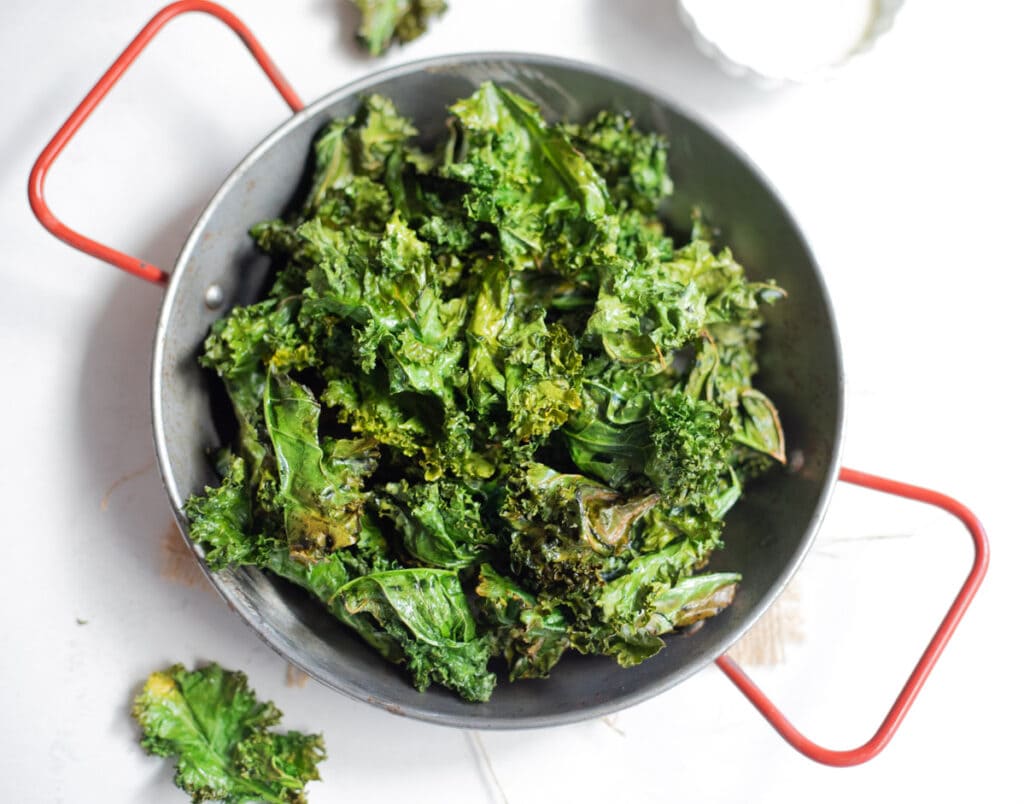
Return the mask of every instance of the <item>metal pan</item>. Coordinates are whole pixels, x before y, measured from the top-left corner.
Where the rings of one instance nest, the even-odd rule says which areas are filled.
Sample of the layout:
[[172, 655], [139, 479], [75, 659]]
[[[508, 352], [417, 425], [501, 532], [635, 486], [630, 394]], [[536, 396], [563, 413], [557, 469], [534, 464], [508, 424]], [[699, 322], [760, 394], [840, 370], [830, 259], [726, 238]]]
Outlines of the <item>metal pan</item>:
[[[698, 203], [723, 231], [723, 237], [755, 278], [773, 277], [790, 292], [787, 301], [768, 310], [762, 353], [762, 385], [781, 411], [790, 451], [790, 468], [753, 487], [729, 516], [727, 544], [711, 565], [741, 572], [744, 579], [734, 604], [690, 637], [673, 637], [661, 653], [637, 667], [624, 670], [605, 657], [566, 657], [549, 679], [500, 684], [489, 703], [467, 703], [439, 687], [417, 693], [401, 669], [388, 664], [301, 590], [249, 568], [210, 573], [212, 582], [244, 620], [277, 652], [331, 688], [397, 713], [440, 724], [477, 728], [510, 728], [558, 725], [607, 714], [660, 693], [715, 660], [787, 740], [810, 758], [833, 765], [853, 765], [875, 756], [888, 742], [981, 582], [988, 560], [987, 542], [979, 522], [966, 508], [943, 495], [839, 467], [843, 382], [839, 341], [828, 295], [811, 251], [782, 201], [756, 167], [717, 131], [653, 92], [596, 67], [548, 57], [510, 54], [476, 54], [430, 59], [374, 74], [304, 106], [245, 26], [225, 9], [202, 0], [187, 0], [166, 7], [146, 26], [76, 110], [41, 155], [30, 177], [30, 201], [43, 226], [70, 244], [145, 279], [168, 285], [155, 337], [152, 373], [153, 428], [159, 465], [177, 521], [187, 535], [183, 504], [189, 495], [216, 481], [207, 456], [220, 442], [206, 377], [196, 364], [197, 351], [211, 324], [233, 305], [253, 302], [268, 272], [267, 259], [255, 250], [247, 233], [252, 223], [281, 214], [302, 182], [314, 136], [329, 119], [353, 113], [361, 94], [375, 92], [390, 96], [429, 141], [443, 134], [443, 109], [485, 80], [495, 80], [534, 100], [551, 119], [580, 118], [606, 107], [631, 111], [644, 128], [660, 131], [670, 142], [671, 173], [679, 190], [662, 213], [669, 224], [685, 230], [691, 206]], [[974, 540], [976, 560], [955, 602], [878, 732], [861, 747], [840, 751], [821, 748], [800, 734], [724, 653], [769, 607], [795, 572], [810, 547], [838, 478], [941, 506], [962, 519]], [[212, 14], [235, 30], [296, 113], [247, 155], [221, 186], [194, 227], [171, 274], [91, 240], [65, 226], [49, 210], [43, 196], [46, 172], [66, 143], [157, 31], [173, 17], [191, 10]]]

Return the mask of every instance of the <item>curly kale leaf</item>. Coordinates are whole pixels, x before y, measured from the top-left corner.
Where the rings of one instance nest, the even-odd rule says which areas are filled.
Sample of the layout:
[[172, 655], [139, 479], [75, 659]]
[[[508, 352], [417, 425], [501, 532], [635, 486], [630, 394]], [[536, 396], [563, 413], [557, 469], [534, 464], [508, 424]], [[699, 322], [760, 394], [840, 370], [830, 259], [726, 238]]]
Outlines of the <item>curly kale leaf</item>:
[[417, 687], [422, 690], [436, 682], [455, 690], [468, 700], [483, 701], [489, 698], [496, 680], [494, 674], [486, 670], [491, 653], [487, 641], [477, 636], [476, 624], [455, 572], [437, 569], [415, 568], [376, 573], [356, 578], [344, 585], [337, 593], [355, 630], [384, 653], [407, 666]]
[[649, 420], [652, 449], [644, 467], [644, 472], [661, 494], [675, 503], [692, 502], [700, 504], [718, 495], [723, 474], [728, 472], [729, 440], [731, 433], [726, 412], [711, 403], [693, 399], [679, 392], [653, 397]]
[[785, 439], [779, 414], [771, 400], [753, 386], [753, 377], [757, 370], [753, 349], [758, 338], [757, 329], [750, 325], [718, 324], [710, 328], [696, 354], [695, 365], [687, 381], [686, 392], [693, 396], [702, 396], [730, 409], [733, 439], [736, 443], [768, 456], [781, 463], [786, 463]]
[[490, 565], [485, 563], [481, 567], [476, 593], [479, 597], [479, 604], [485, 621], [494, 628], [492, 635], [496, 652], [504, 656], [508, 663], [510, 680], [547, 677], [569, 646], [569, 627], [565, 617], [557, 605], [549, 600], [541, 599], [524, 590], [513, 581], [497, 573]]
[[610, 488], [580, 475], [562, 474], [542, 464], [533, 463], [511, 478], [500, 513], [513, 531], [509, 547], [509, 555], [513, 572], [525, 581], [531, 590], [564, 602], [581, 618], [589, 616], [595, 596], [604, 582], [603, 576], [612, 565], [609, 559], [627, 550], [633, 523], [659, 501], [655, 493], [627, 499]]
[[[350, 213], [358, 213], [361, 205], [366, 211], [382, 204], [390, 206], [392, 202], [386, 188], [373, 183], [384, 178], [390, 165], [396, 162], [400, 165], [408, 159], [417, 160], [416, 155], [407, 148], [407, 143], [417, 135], [417, 130], [408, 119], [399, 114], [391, 100], [379, 95], [368, 95], [356, 115], [330, 122], [314, 144], [314, 174], [311, 189], [306, 199], [305, 214], [309, 215], [331, 200]], [[370, 195], [375, 203], [367, 204], [365, 195]], [[347, 192], [353, 184], [355, 192]], [[367, 217], [356, 214], [357, 219]]]
[[381, 358], [387, 369], [391, 393], [407, 391], [432, 394], [446, 404], [452, 404], [455, 381], [454, 371], [462, 356], [461, 330], [467, 307], [462, 297], [445, 300], [430, 250], [399, 216], [392, 216], [381, 233], [371, 233], [352, 227], [336, 229], [317, 219], [302, 224], [296, 232], [307, 244], [314, 266], [309, 275], [310, 286], [306, 292], [301, 314], [306, 320], [329, 316], [349, 323], [354, 341], [355, 355], [363, 372], [370, 372]]
[[456, 123], [440, 173], [469, 185], [463, 202], [468, 217], [494, 226], [498, 232], [500, 253], [513, 265], [524, 267], [535, 261], [548, 260], [557, 270], [572, 274], [578, 273], [609, 245], [611, 201], [604, 180], [559, 128], [548, 126], [534, 103], [487, 81], [470, 97], [451, 106]]
[[480, 500], [464, 485], [443, 480], [436, 482], [412, 485], [405, 481], [388, 483], [376, 499], [376, 511], [381, 518], [391, 522], [399, 535], [405, 551], [415, 560], [429, 566], [448, 569], [458, 569], [477, 562], [496, 545], [497, 539], [484, 525], [481, 519]]
[[285, 533], [293, 556], [306, 561], [316, 561], [326, 553], [354, 544], [358, 538], [360, 518], [368, 495], [361, 490], [364, 477], [372, 473], [377, 464], [377, 449], [373, 441], [330, 442], [330, 456], [324, 454], [318, 435], [320, 408], [311, 392], [298, 382], [271, 372], [265, 385], [264, 406], [267, 428], [275, 453], [280, 480], [277, 500], [283, 511]]
[[670, 505], [662, 501], [649, 512], [637, 525], [633, 535], [633, 547], [640, 554], [656, 552], [679, 541], [685, 541], [692, 555], [691, 569], [700, 569], [709, 560], [711, 553], [721, 545], [724, 512], [718, 510], [710, 511], [703, 507]]
[[215, 322], [205, 342], [200, 364], [214, 370], [223, 382], [234, 411], [239, 428], [238, 440], [241, 454], [246, 460], [249, 470], [249, 484], [260, 498], [271, 498], [275, 492], [273, 460], [263, 414], [263, 398], [268, 364], [285, 370], [306, 368], [315, 361], [314, 351], [303, 339], [296, 321], [298, 305], [293, 301], [284, 302], [268, 299], [246, 307], [236, 307], [226, 317]]
[[296, 230], [313, 255], [300, 318], [310, 322], [310, 329], [328, 330], [324, 343], [346, 343], [323, 360], [330, 363], [330, 377], [323, 400], [337, 410], [340, 422], [419, 461], [425, 479], [434, 480], [447, 470], [465, 477], [488, 477], [494, 468], [474, 450], [466, 414], [461, 403], [466, 374], [461, 369], [464, 352], [463, 328], [467, 306], [465, 297], [446, 298], [445, 283], [426, 243], [396, 214], [378, 235], [364, 232], [355, 227], [336, 229], [316, 219], [303, 224]]
[[522, 441], [545, 437], [563, 425], [571, 413], [581, 407], [580, 387], [583, 359], [577, 350], [574, 337], [560, 324], [545, 325], [542, 310], [534, 310], [520, 323], [508, 345], [509, 350], [504, 360], [506, 402], [512, 435]]
[[501, 403], [506, 391], [506, 381], [504, 371], [505, 344], [517, 325], [518, 321], [510, 269], [503, 261], [488, 261], [478, 270], [478, 287], [466, 328], [469, 389], [476, 408], [482, 416], [493, 407]]
[[260, 564], [271, 540], [261, 535], [252, 535], [253, 521], [249, 491], [246, 482], [246, 471], [244, 459], [232, 456], [228, 460], [228, 470], [219, 487], [206, 487], [204, 494], [191, 496], [185, 503], [185, 512], [190, 522], [190, 538], [204, 548], [205, 559], [211, 569], [218, 570], [228, 566]]
[[734, 441], [785, 464], [785, 442], [779, 414], [770, 399], [754, 387], [754, 377], [758, 369], [755, 354], [762, 324], [761, 305], [773, 304], [786, 295], [774, 282], [750, 282], [727, 248], [715, 255], [706, 239], [704, 223], [698, 217], [695, 221], [695, 239], [677, 252], [677, 258], [690, 267], [695, 282], [708, 297], [708, 324], [696, 346], [694, 364], [686, 381], [685, 390], [691, 396], [704, 398], [729, 410]]
[[430, 17], [440, 15], [446, 11], [447, 7], [445, 0], [352, 0], [362, 14], [362, 20], [356, 36], [372, 56], [379, 56], [394, 42], [407, 43], [417, 38], [425, 32]]
[[663, 369], [668, 367], [672, 352], [683, 348], [697, 340], [708, 322], [708, 298], [694, 279], [687, 263], [647, 259], [638, 261], [620, 261], [606, 269], [593, 312], [587, 324], [587, 334], [599, 338], [608, 356], [622, 364], [655, 363]]
[[652, 213], [660, 201], [671, 194], [673, 185], [668, 173], [667, 143], [663, 137], [655, 133], [644, 132], [637, 128], [634, 119], [626, 114], [618, 114], [608, 111], [602, 111], [584, 125], [566, 127], [573, 144], [595, 168], [604, 179], [614, 200], [627, 208], [646, 213]]
[[620, 489], [652, 487], [667, 501], [676, 506], [685, 504], [704, 508], [721, 516], [735, 500], [732, 496], [735, 485], [730, 465], [732, 431], [729, 413], [711, 402], [694, 399], [677, 389], [666, 391], [658, 387], [660, 378], [649, 378], [619, 367], [613, 366], [584, 381], [584, 406], [580, 413], [572, 417], [563, 431], [574, 463], [582, 470]]
[[317, 766], [326, 756], [322, 737], [291, 731], [284, 733], [270, 731], [283, 717], [272, 703], [258, 701], [241, 672], [229, 672], [214, 663], [190, 672], [179, 664], [151, 674], [133, 704], [132, 713], [142, 728], [141, 746], [150, 754], [177, 757], [175, 783], [196, 802], [218, 800], [231, 804], [260, 800], [274, 804], [301, 804], [307, 800], [304, 793], [307, 782], [321, 779]]
[[597, 650], [614, 656], [622, 666], [632, 666], [660, 651], [665, 646], [661, 635], [690, 626], [715, 615], [732, 603], [741, 576], [736, 573], [713, 573], [702, 575], [687, 575], [682, 572], [677, 563], [679, 559], [671, 547], [659, 553], [637, 557], [628, 572], [607, 584], [599, 601], [604, 623], [583, 636], [577, 635], [574, 642], [580, 650]]
[[359, 633], [363, 639], [390, 662], [401, 662], [405, 656], [383, 631], [378, 633], [366, 627], [367, 623], [358, 621], [347, 609], [340, 590], [354, 578], [400, 569], [401, 565], [389, 556], [387, 544], [375, 522], [368, 517], [364, 517], [361, 527], [359, 541], [354, 547], [332, 553], [315, 563], [302, 562], [292, 557], [286, 548], [268, 551], [262, 566], [277, 575], [301, 587], [315, 597], [341, 622]]
[[479, 415], [487, 414], [503, 397], [512, 437], [520, 441], [542, 438], [563, 425], [571, 414], [581, 406], [582, 357], [573, 336], [560, 324], [547, 324], [544, 309], [530, 306], [514, 291], [510, 270], [499, 261], [482, 267], [472, 313], [467, 325], [468, 361], [470, 391]]
[[[587, 627], [573, 629], [572, 644], [582, 652], [597, 652], [613, 655], [622, 666], [631, 666], [655, 654], [664, 647], [662, 635], [697, 623], [716, 614], [732, 602], [741, 575], [733, 573], [692, 574], [706, 563], [709, 554], [717, 545], [717, 535], [702, 534], [674, 541], [654, 552], [640, 555], [630, 561], [622, 572], [603, 586], [599, 595], [597, 612]], [[657, 508], [651, 514], [661, 513], [661, 526], [679, 516]]]
[[573, 462], [585, 474], [596, 477], [615, 488], [623, 488], [629, 479], [642, 473], [645, 460], [650, 453], [650, 428], [648, 424], [652, 390], [647, 379], [641, 373], [613, 364], [602, 365], [595, 360], [591, 365], [598, 368], [582, 381], [582, 408], [569, 418], [563, 430]]

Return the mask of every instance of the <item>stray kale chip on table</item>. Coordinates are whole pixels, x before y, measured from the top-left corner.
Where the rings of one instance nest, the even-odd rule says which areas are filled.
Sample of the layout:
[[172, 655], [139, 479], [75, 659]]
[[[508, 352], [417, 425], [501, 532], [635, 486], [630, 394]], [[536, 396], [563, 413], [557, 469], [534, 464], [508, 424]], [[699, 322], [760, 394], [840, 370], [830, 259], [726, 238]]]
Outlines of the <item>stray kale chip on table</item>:
[[189, 672], [181, 664], [151, 674], [133, 704], [132, 713], [142, 728], [141, 746], [150, 754], [176, 757], [175, 783], [196, 802], [217, 800], [230, 804], [257, 801], [279, 804], [304, 804], [306, 782], [320, 780], [317, 765], [326, 758], [322, 737], [291, 731], [285, 733], [269, 731], [280, 721], [282, 714], [272, 703], [259, 701], [250, 689], [244, 673], [227, 671], [215, 663]]
[[488, 700], [502, 663], [511, 679], [547, 676], [566, 651], [609, 655], [628, 667], [660, 651], [665, 634], [694, 625], [731, 604], [740, 578], [731, 572], [701, 572], [722, 540], [723, 520], [747, 481], [785, 459], [783, 436], [775, 406], [754, 384], [762, 307], [785, 295], [773, 282], [753, 282], [697, 214], [685, 242], [668, 232], [656, 213], [671, 191], [665, 142], [621, 113], [601, 112], [586, 123], [546, 123], [533, 103], [492, 83], [450, 106], [449, 136], [432, 151], [417, 146], [415, 127], [384, 97], [368, 95], [356, 115], [330, 123], [315, 142], [315, 170], [303, 204], [290, 217], [254, 225], [253, 237], [277, 268], [263, 301], [234, 309], [211, 329], [201, 361], [223, 381], [237, 421], [237, 438], [218, 455], [222, 482], [186, 504], [192, 533], [213, 569], [252, 564], [302, 586], [388, 660], [405, 666], [417, 688], [441, 683], [471, 701]]
[[395, 42], [408, 43], [425, 33], [430, 18], [444, 13], [448, 9], [445, 0], [352, 0], [362, 15], [360, 26], [357, 32], [357, 38], [372, 56], [380, 56]]

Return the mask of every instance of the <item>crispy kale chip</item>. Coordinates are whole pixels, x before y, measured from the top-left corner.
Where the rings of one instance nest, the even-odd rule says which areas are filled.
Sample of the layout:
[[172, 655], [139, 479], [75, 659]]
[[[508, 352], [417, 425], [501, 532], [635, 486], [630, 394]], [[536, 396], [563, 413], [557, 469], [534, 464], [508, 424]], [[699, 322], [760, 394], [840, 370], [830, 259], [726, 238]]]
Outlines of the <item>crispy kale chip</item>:
[[511, 580], [500, 575], [488, 564], [481, 564], [477, 591], [484, 620], [491, 628], [491, 635], [496, 651], [505, 658], [509, 666], [509, 679], [547, 677], [569, 646], [569, 632], [568, 621], [558, 605], [549, 600], [538, 599]]
[[[547, 676], [567, 650], [608, 655], [628, 666], [658, 652], [669, 632], [687, 630], [729, 605], [741, 578], [704, 569], [722, 541], [725, 517], [749, 481], [786, 458], [779, 413], [755, 383], [763, 308], [785, 296], [772, 281], [752, 281], [697, 213], [687, 241], [671, 235], [656, 214], [672, 190], [665, 139], [641, 129], [630, 115], [609, 110], [581, 123], [548, 123], [537, 104], [488, 82], [450, 107], [449, 133], [432, 151], [421, 150], [417, 128], [386, 97], [368, 96], [351, 116], [328, 123], [314, 144], [311, 178], [290, 216], [254, 226], [254, 241], [275, 261], [265, 299], [234, 310], [212, 327], [201, 362], [222, 380], [239, 430], [218, 464], [222, 481], [187, 501], [191, 534], [214, 569], [251, 564], [300, 586], [386, 659], [406, 667], [417, 688], [439, 683], [470, 700], [487, 700], [496, 682], [490, 661], [503, 659], [511, 679]], [[380, 27], [427, 7], [411, 3], [372, 3]]]
[[361, 490], [364, 477], [376, 470], [378, 449], [372, 440], [326, 441], [322, 445], [318, 435], [319, 406], [310, 391], [299, 383], [272, 372], [266, 383], [263, 404], [268, 433], [278, 465], [279, 487], [277, 499], [283, 514], [285, 535], [293, 555], [306, 561], [315, 561], [328, 552], [350, 546], [358, 540], [362, 510], [368, 495]]
[[498, 231], [498, 253], [512, 265], [521, 266], [536, 261], [550, 263], [555, 270], [576, 274], [607, 253], [611, 228], [611, 202], [606, 184], [593, 165], [574, 147], [563, 130], [546, 125], [537, 105], [497, 85], [487, 82], [471, 97], [451, 106], [458, 124], [445, 152], [440, 174], [468, 185], [462, 204], [470, 219], [492, 225]]
[[191, 523], [190, 536], [194, 542], [203, 545], [205, 558], [211, 568], [217, 570], [230, 565], [246, 565], [259, 563], [262, 540], [249, 535], [252, 531], [252, 518], [250, 497], [245, 480], [245, 462], [240, 458], [229, 456], [228, 469], [219, 487], [207, 487], [203, 495], [190, 497], [185, 506], [185, 512]]
[[430, 17], [443, 14], [447, 7], [445, 0], [352, 0], [362, 13], [362, 20], [356, 36], [372, 56], [379, 56], [394, 42], [406, 43], [417, 38], [425, 32]]
[[482, 522], [480, 501], [467, 486], [445, 480], [411, 486], [407, 481], [388, 483], [381, 491], [376, 502], [377, 511], [382, 520], [389, 520], [393, 525], [410, 560], [429, 566], [444, 569], [459, 569], [477, 563], [496, 546], [496, 537]]
[[682, 541], [673, 543], [658, 552], [640, 555], [628, 564], [626, 572], [607, 583], [602, 590], [599, 599], [602, 615], [601, 622], [580, 640], [579, 649], [585, 650], [596, 642], [600, 652], [612, 654], [624, 666], [633, 665], [658, 652], [665, 645], [660, 636], [673, 630], [692, 625], [717, 613], [732, 602], [740, 575], [733, 573], [690, 574], [699, 564], [700, 544]]
[[653, 493], [627, 498], [610, 488], [580, 475], [559, 473], [547, 466], [534, 463], [512, 477], [501, 512], [511, 531], [508, 555], [513, 571], [533, 589], [563, 602], [581, 617], [589, 616], [607, 573], [614, 564], [609, 560], [627, 551], [634, 523], [658, 502], [659, 496]]
[[230, 672], [213, 663], [189, 673], [181, 664], [151, 674], [133, 704], [132, 713], [142, 728], [141, 746], [149, 753], [164, 757], [176, 757], [176, 784], [196, 802], [218, 800], [229, 804], [256, 801], [278, 804], [301, 804], [306, 801], [305, 790], [307, 782], [321, 779], [316, 765], [327, 757], [321, 735], [269, 731], [280, 722], [282, 714], [272, 703], [258, 701], [241, 672]]
[[423, 690], [433, 681], [451, 688], [470, 701], [488, 701], [495, 684], [495, 676], [486, 669], [491, 654], [487, 641], [477, 636], [477, 627], [457, 575], [453, 571], [415, 568], [373, 574], [356, 578], [338, 590], [353, 627], [369, 641], [376, 640], [382, 652], [407, 665], [418, 688]]
[[629, 115], [602, 111], [583, 126], [565, 126], [572, 143], [597, 170], [605, 181], [611, 198], [627, 209], [650, 215], [655, 211], [659, 202], [671, 194], [673, 185], [668, 173], [668, 143], [658, 134], [641, 131]]

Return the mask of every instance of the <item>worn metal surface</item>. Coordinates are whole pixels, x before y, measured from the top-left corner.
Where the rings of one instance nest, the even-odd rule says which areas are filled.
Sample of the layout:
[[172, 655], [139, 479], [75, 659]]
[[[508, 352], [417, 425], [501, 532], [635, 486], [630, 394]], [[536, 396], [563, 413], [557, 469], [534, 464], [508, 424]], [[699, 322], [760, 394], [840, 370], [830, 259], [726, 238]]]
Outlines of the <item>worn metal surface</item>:
[[[265, 277], [267, 262], [252, 246], [247, 231], [254, 222], [280, 215], [301, 185], [314, 136], [329, 119], [353, 112], [362, 93], [380, 92], [393, 98], [402, 112], [411, 116], [427, 142], [443, 135], [446, 106], [486, 79], [498, 81], [538, 102], [547, 117], [577, 119], [607, 107], [632, 111], [641, 126], [661, 131], [671, 143], [671, 171], [678, 190], [662, 215], [685, 232], [692, 206], [698, 203], [753, 277], [775, 277], [790, 296], [769, 311], [761, 356], [761, 386], [779, 404], [792, 465], [753, 487], [728, 517], [725, 546], [710, 568], [738, 570], [745, 576], [734, 605], [690, 637], [669, 637], [667, 649], [638, 667], [624, 670], [605, 657], [566, 657], [549, 679], [500, 683], [489, 703], [471, 704], [438, 687], [417, 693], [402, 670], [387, 663], [301, 590], [248, 569], [210, 574], [217, 589], [266, 642], [314, 678], [343, 693], [401, 714], [437, 723], [477, 728], [511, 728], [555, 725], [604, 715], [649, 697], [681, 681], [711, 662], [752, 626], [786, 585], [810, 546], [837, 476], [842, 419], [842, 371], [837, 333], [825, 286], [807, 243], [776, 192], [748, 159], [709, 126], [648, 90], [591, 66], [540, 56], [489, 54], [431, 59], [382, 72], [335, 91], [288, 120], [243, 160], [210, 202], [184, 246], [168, 288], [156, 334], [152, 389], [154, 432], [160, 467], [179, 525], [186, 526], [181, 507], [188, 495], [215, 481], [207, 453], [222, 443], [215, 395], [195, 361], [208, 328], [229, 306], [253, 301]], [[211, 310], [208, 288], [219, 284], [225, 304]]]

